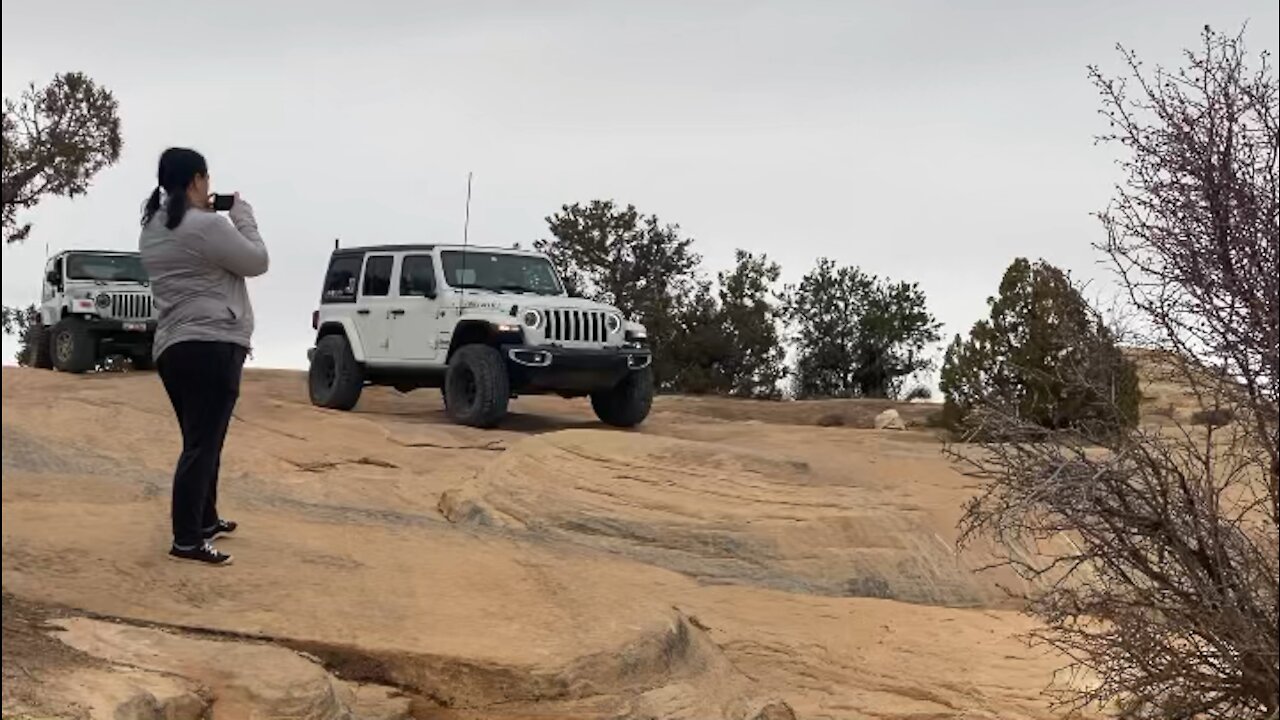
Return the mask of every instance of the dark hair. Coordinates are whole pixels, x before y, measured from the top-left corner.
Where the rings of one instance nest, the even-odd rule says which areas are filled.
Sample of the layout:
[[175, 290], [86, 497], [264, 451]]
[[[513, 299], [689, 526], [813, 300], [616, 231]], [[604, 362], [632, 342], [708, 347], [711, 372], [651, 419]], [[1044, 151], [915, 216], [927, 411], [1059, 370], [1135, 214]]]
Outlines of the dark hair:
[[160, 157], [158, 171], [158, 184], [145, 205], [142, 217], [142, 225], [147, 225], [154, 217], [161, 205], [161, 190], [167, 195], [165, 226], [169, 229], [175, 229], [183, 218], [187, 209], [187, 189], [197, 175], [208, 175], [206, 160], [201, 154], [191, 149], [174, 147], [165, 150]]

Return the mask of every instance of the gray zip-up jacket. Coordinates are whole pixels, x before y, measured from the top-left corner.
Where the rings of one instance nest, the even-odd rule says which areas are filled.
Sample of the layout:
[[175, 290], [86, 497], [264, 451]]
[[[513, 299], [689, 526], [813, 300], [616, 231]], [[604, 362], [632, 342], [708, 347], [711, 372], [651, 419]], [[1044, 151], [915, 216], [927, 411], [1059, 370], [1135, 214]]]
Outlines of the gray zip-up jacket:
[[192, 208], [186, 212], [180, 224], [173, 231], [165, 227], [166, 214], [162, 208], [142, 230], [139, 245], [142, 261], [150, 279], [158, 320], [152, 353], [158, 359], [166, 349], [177, 343], [192, 341], [227, 342], [250, 348], [255, 321], [244, 278], [265, 274], [269, 264], [268, 252], [258, 230], [251, 205], [238, 199], [225, 218], [214, 211]]

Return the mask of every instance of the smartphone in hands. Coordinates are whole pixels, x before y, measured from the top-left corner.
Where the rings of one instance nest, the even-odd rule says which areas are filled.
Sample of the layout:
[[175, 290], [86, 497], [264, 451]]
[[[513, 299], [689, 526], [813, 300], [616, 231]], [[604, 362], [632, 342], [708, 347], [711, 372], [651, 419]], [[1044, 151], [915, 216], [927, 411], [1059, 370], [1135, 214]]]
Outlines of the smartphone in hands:
[[211, 196], [211, 200], [210, 204], [213, 210], [222, 212], [229, 211], [233, 206], [236, 199], [234, 195], [215, 194]]

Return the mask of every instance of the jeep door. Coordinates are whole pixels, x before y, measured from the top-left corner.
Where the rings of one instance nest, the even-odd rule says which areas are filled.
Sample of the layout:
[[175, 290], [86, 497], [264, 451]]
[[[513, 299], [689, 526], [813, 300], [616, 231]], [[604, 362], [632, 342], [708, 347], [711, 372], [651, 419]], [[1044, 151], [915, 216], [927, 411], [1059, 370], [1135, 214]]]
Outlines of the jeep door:
[[391, 296], [391, 284], [395, 255], [371, 254], [365, 258], [354, 319], [368, 360], [385, 360], [391, 358], [390, 340], [393, 312], [398, 306], [398, 299]]
[[[397, 288], [399, 303], [396, 307], [404, 312], [394, 316], [392, 324], [392, 352], [398, 359], [419, 362], [431, 362], [443, 355], [439, 341], [446, 320], [440, 316], [440, 307], [437, 301], [438, 287], [433, 255], [425, 253], [408, 253], [401, 257]], [[446, 332], [444, 339], [446, 351], [449, 338]]]

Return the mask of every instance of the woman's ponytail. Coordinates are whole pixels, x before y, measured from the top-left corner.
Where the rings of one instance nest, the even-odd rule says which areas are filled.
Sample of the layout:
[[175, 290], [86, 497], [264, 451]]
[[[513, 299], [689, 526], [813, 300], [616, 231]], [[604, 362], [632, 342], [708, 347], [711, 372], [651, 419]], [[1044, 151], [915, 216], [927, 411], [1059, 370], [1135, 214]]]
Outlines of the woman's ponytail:
[[144, 227], [150, 223], [159, 209], [161, 204], [161, 190], [158, 185], [153, 191], [145, 204], [142, 216], [141, 223]]
[[168, 193], [165, 211], [166, 215], [165, 226], [171, 230], [177, 227], [181, 222], [187, 210], [187, 198], [185, 192], [181, 191], [171, 191]]

